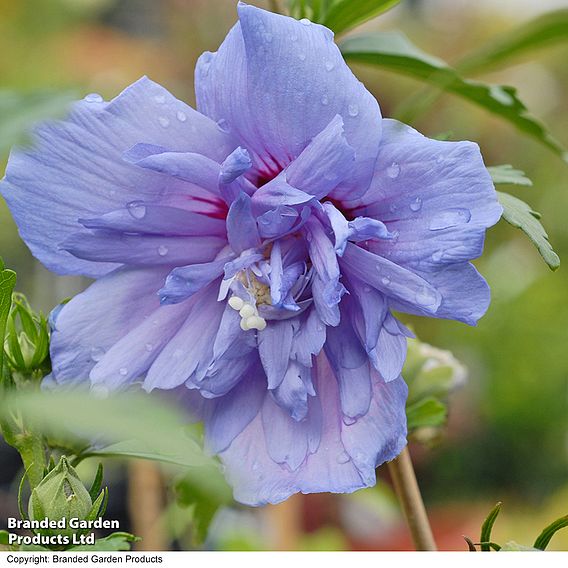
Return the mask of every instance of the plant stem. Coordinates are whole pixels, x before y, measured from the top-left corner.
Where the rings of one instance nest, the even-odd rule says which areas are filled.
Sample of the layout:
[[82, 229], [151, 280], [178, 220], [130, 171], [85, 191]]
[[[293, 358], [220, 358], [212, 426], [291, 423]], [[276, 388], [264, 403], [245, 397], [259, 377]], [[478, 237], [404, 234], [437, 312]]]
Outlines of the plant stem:
[[388, 463], [389, 471], [416, 549], [420, 551], [433, 551], [437, 550], [421, 494], [417, 482], [408, 448], [406, 446], [399, 456], [393, 461]]

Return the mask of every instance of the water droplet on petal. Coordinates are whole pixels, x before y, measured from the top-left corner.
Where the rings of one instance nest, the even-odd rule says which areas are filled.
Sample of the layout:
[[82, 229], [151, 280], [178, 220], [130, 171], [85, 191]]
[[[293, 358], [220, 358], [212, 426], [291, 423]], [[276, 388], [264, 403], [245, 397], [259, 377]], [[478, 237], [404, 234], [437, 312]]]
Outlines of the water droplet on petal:
[[123, 367], [119, 369], [119, 374], [122, 376], [126, 376], [128, 373], [128, 369], [125, 367]]
[[301, 51], [298, 55], [298, 57], [301, 61], [305, 61], [306, 59], [306, 54], [302, 52]]
[[437, 296], [434, 290], [428, 287], [424, 286], [418, 290], [415, 297], [416, 301], [419, 305], [425, 307], [431, 307], [437, 303]]
[[386, 172], [388, 177], [392, 179], [396, 179], [399, 175], [401, 170], [399, 163], [394, 162], [389, 166], [387, 167]]
[[391, 279], [389, 276], [385, 276], [381, 278], [381, 281], [384, 286], [387, 286], [391, 284]]
[[392, 212], [390, 213], [394, 213], [396, 212], [398, 208], [396, 204], [392, 203], [389, 207], [389, 210]]
[[176, 114], [177, 119], [181, 122], [185, 122], [187, 119], [187, 115], [182, 111], [178, 111]]
[[325, 62], [325, 67], [327, 71], [331, 71], [334, 69], [335, 65], [333, 61], [329, 61], [329, 60]]
[[99, 347], [95, 347], [91, 349], [91, 359], [95, 362], [96, 362], [100, 361], [105, 354], [105, 349]]
[[127, 208], [129, 212], [132, 217], [139, 220], [144, 218], [146, 214], [146, 207], [142, 201], [133, 201], [127, 204]]
[[252, 470], [255, 471], [257, 471], [258, 470], [260, 466], [258, 461], [255, 461], [252, 466]]
[[410, 209], [414, 212], [418, 212], [421, 208], [422, 206], [422, 199], [419, 197], [418, 197], [413, 201], [412, 201], [410, 205]]
[[84, 100], [89, 103], [98, 103], [103, 102], [103, 98], [100, 94], [96, 93], [90, 93], [84, 97]]
[[166, 98], [165, 95], [161, 94], [162, 95], [156, 95], [154, 98], [155, 102], [159, 104], [163, 104], [166, 102]]
[[154, 349], [154, 345], [151, 343], [146, 343], [145, 346], [146, 351], [150, 352]]
[[441, 259], [443, 255], [443, 252], [441, 251], [437, 251], [432, 254], [432, 260], [435, 262], [439, 262]]
[[311, 24], [312, 22], [307, 18], [302, 18], [300, 21], [300, 23], [306, 26], [312, 25]]
[[327, 105], [329, 104], [329, 100], [328, 96], [324, 94], [321, 98], [321, 102], [323, 105]]
[[265, 32], [263, 35], [264, 40], [268, 43], [271, 43], [273, 39], [273, 37], [272, 33], [268, 32]]
[[351, 117], [355, 117], [358, 116], [359, 112], [359, 108], [358, 105], [354, 104], [350, 104], [348, 107], [348, 112]]
[[170, 122], [169, 118], [162, 116], [158, 118], [158, 120], [160, 124], [163, 128], [167, 128], [170, 124]]
[[217, 121], [217, 126], [219, 130], [225, 133], [228, 133], [230, 130], [229, 124], [228, 124], [227, 120], [223, 119], [219, 119], [221, 120]]
[[431, 220], [428, 228], [433, 231], [440, 230], [468, 223], [471, 218], [471, 212], [467, 209], [461, 208], [457, 208], [444, 211], [434, 216]]
[[160, 245], [157, 250], [158, 254], [161, 256], [166, 256], [168, 253], [168, 247], [163, 245]]

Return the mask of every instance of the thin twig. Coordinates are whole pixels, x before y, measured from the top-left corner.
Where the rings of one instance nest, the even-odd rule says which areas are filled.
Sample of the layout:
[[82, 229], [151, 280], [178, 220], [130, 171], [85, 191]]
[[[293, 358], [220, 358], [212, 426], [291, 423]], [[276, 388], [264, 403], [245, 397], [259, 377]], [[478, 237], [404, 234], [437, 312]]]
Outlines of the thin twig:
[[393, 461], [388, 463], [390, 474], [416, 549], [420, 551], [433, 551], [437, 550], [423, 501], [417, 482], [408, 448], [405, 448], [397, 458]]

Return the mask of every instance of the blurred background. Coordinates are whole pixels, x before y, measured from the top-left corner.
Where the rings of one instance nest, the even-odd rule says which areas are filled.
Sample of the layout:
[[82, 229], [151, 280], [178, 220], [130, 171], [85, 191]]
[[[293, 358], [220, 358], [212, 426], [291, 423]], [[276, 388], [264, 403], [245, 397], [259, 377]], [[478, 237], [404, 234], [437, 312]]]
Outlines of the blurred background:
[[[476, 329], [452, 322], [407, 318], [422, 340], [450, 351], [469, 368], [469, 380], [451, 399], [449, 425], [432, 448], [412, 447], [417, 472], [440, 549], [466, 550], [462, 535], [477, 539], [482, 520], [497, 500], [505, 504], [494, 530], [494, 540], [530, 544], [545, 525], [568, 511], [568, 271], [550, 272], [523, 234], [502, 222], [489, 232], [485, 256], [477, 264], [493, 289], [493, 304]], [[163, 84], [179, 98], [194, 104], [193, 69], [200, 52], [216, 49], [236, 18], [236, 0], [0, 0], [0, 97], [17, 93], [22, 105], [30, 104], [28, 117], [39, 110], [32, 104], [37, 91], [78, 98], [95, 91], [110, 99], [143, 74]], [[230, 505], [217, 514], [203, 547], [215, 549], [394, 550], [412, 548], [385, 470], [379, 470], [379, 486], [350, 496], [317, 495], [296, 497], [281, 506], [253, 510]], [[425, 112], [410, 114], [414, 126], [427, 135], [478, 141], [488, 165], [510, 163], [527, 172], [535, 187], [515, 189], [515, 194], [541, 212], [553, 246], [563, 260], [568, 258], [568, 166], [550, 152], [491, 115], [449, 95], [443, 95]], [[365, 25], [365, 29], [402, 29], [418, 47], [451, 62], [539, 13], [568, 6], [566, 0], [530, 1], [403, 0], [395, 10]], [[195, 545], [191, 537], [191, 514], [170, 502], [169, 473], [150, 463], [110, 463], [106, 466], [111, 485], [109, 518], [119, 518], [123, 528], [145, 537], [140, 549], [188, 549]], [[568, 41], [515, 60], [483, 80], [515, 86], [532, 113], [544, 121], [564, 145], [568, 145]], [[27, 294], [33, 305], [47, 313], [56, 304], [88, 284], [79, 279], [54, 277], [37, 263], [21, 241], [4, 203], [0, 202], [0, 255], [18, 274], [18, 290]], [[355, 65], [354, 71], [380, 101], [384, 116], [394, 116], [423, 85], [390, 73]], [[14, 485], [19, 475], [17, 454], [0, 445], [0, 529], [6, 516], [17, 516]], [[568, 531], [558, 532], [548, 549], [568, 550]], [[11, 139], [0, 139], [0, 176], [4, 168]], [[0, 106], [0, 112], [17, 112], [9, 105]], [[92, 475], [86, 463], [85, 475]]]

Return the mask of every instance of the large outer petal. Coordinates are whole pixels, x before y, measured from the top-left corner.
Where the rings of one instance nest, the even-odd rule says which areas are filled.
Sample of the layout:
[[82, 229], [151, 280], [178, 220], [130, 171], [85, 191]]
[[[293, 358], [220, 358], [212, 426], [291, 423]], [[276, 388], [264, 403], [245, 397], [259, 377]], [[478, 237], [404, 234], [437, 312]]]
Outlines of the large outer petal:
[[[87, 381], [92, 368], [102, 359], [107, 351], [143, 323], [160, 307], [157, 292], [169, 270], [166, 266], [153, 269], [120, 269], [95, 282], [84, 292], [75, 297], [61, 309], [55, 320], [55, 329], [52, 333], [50, 347], [54, 378], [61, 383]], [[141, 337], [139, 342], [142, 346], [149, 340]]]
[[468, 262], [481, 254], [486, 229], [497, 222], [502, 212], [491, 178], [485, 167], [477, 145], [470, 142], [447, 142], [428, 139], [409, 127], [392, 120], [384, 120], [382, 141], [371, 187], [362, 199], [350, 203], [354, 215], [364, 215], [378, 219], [386, 224], [389, 230], [397, 235], [396, 239], [370, 242], [369, 248], [372, 252], [414, 272], [432, 285], [442, 295], [442, 302], [434, 315], [400, 298], [393, 307], [410, 312], [454, 319], [473, 324], [484, 314], [489, 302], [489, 289], [484, 280]]
[[309, 142], [327, 126], [336, 115], [343, 117], [347, 142], [355, 151], [356, 157], [349, 179], [336, 192], [361, 194], [367, 187], [376, 158], [381, 131], [380, 111], [377, 102], [351, 72], [333, 41], [333, 32], [321, 26], [274, 14], [239, 2], [239, 20], [215, 54], [207, 52], [198, 61], [195, 80], [198, 108], [233, 132], [242, 144], [251, 152], [259, 177], [271, 177], [300, 155]]
[[53, 271], [64, 274], [82, 274], [96, 278], [115, 268], [116, 264], [76, 258], [58, 245], [72, 234], [86, 230], [77, 220], [96, 217], [122, 207], [134, 200], [157, 201], [166, 194], [191, 195], [192, 185], [130, 164], [122, 159], [124, 152], [139, 142], [147, 142], [185, 152], [198, 152], [216, 161], [222, 161], [235, 145], [212, 121], [176, 99], [167, 90], [143, 77], [109, 103], [83, 101], [76, 103], [69, 117], [64, 121], [45, 124], [36, 129], [34, 149], [13, 152], [8, 163], [5, 180], [0, 183], [0, 190], [9, 205], [22, 237], [37, 258]]
[[[296, 422], [274, 405], [267, 403], [259, 413], [220, 455], [226, 467], [226, 474], [234, 489], [235, 498], [244, 504], [257, 505], [280, 502], [297, 492], [350, 492], [375, 484], [375, 466], [396, 457], [406, 443], [405, 403], [407, 390], [402, 378], [386, 384], [375, 376], [371, 405], [368, 413], [349, 426], [342, 421], [338, 388], [337, 383], [324, 356], [320, 354], [314, 375], [317, 397], [310, 398], [310, 407], [305, 424]], [[277, 422], [267, 431], [265, 426], [270, 408], [278, 410]], [[307, 455], [299, 465], [300, 450]], [[274, 436], [280, 441], [282, 447], [276, 446]], [[278, 461], [285, 461], [286, 465], [279, 465]], [[266, 442], [266, 436], [270, 436], [270, 443]]]

